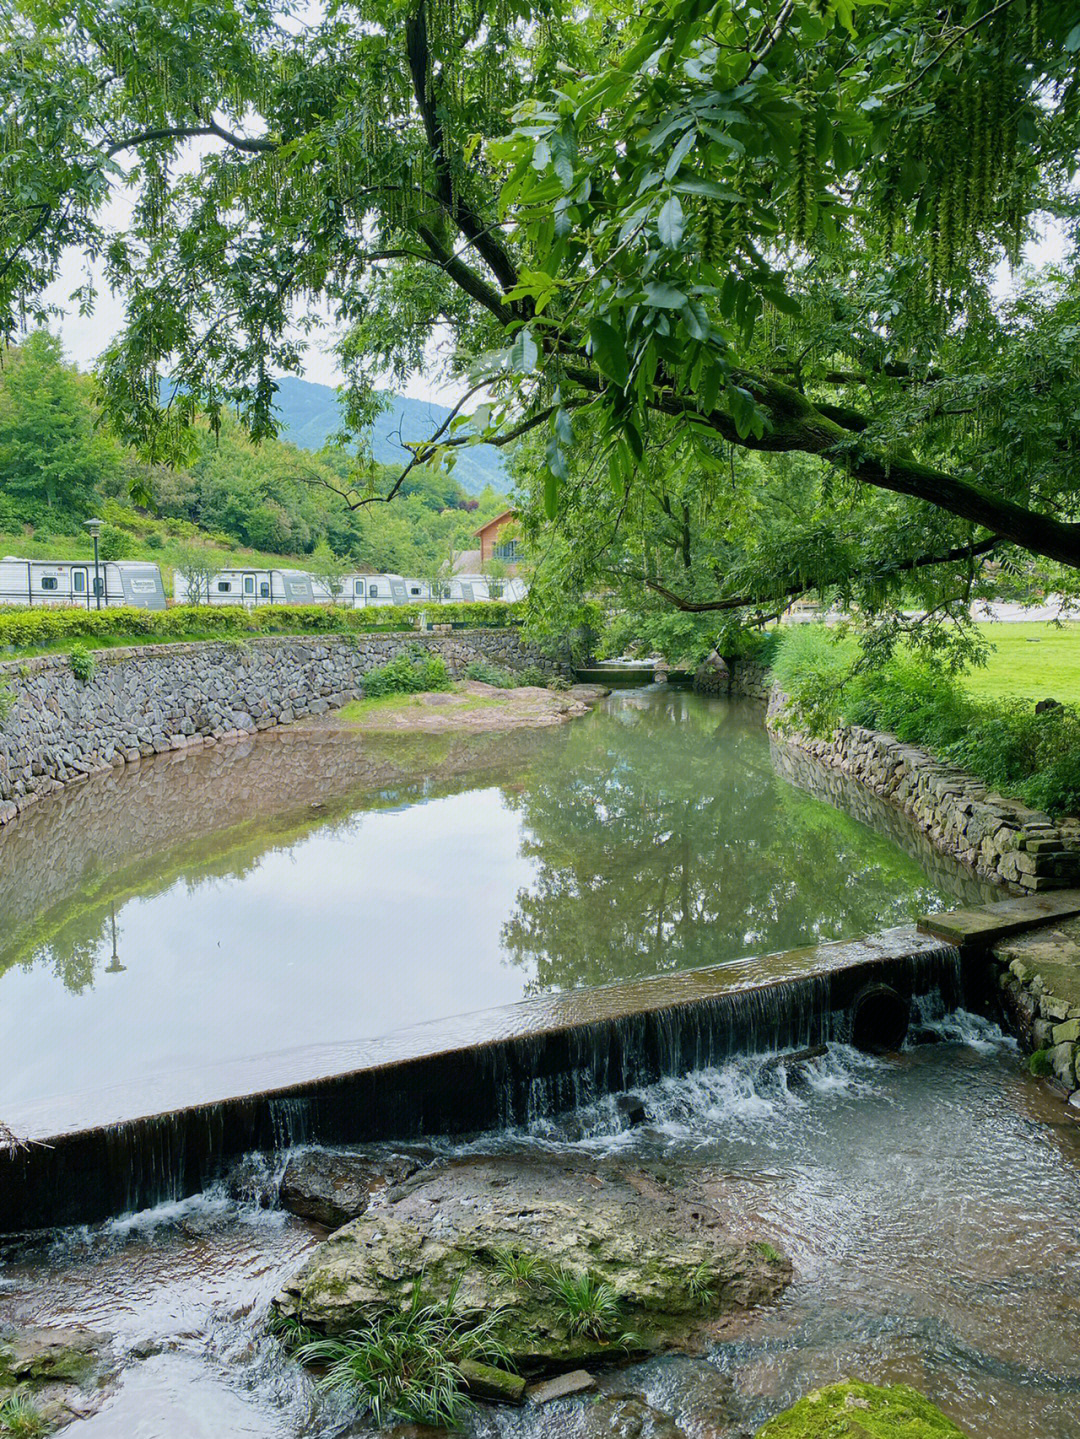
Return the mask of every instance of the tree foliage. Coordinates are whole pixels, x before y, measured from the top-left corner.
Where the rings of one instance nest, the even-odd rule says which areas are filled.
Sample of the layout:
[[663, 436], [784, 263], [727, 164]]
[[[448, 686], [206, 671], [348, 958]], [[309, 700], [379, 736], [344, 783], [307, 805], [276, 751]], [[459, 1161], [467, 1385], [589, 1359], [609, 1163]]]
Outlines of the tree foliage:
[[[733, 514], [725, 542], [679, 598], [701, 604], [766, 599], [805, 581], [895, 585], [897, 571], [964, 566], [1010, 545], [1066, 566], [1079, 567], [1076, 376], [1061, 315], [1075, 304], [1075, 279], [1065, 274], [1003, 307], [994, 296], [997, 272], [1047, 215], [1072, 232], [1080, 111], [1080, 27], [1070, 0], [912, 0], [876, 5], [854, 0], [659, 0], [645, 9], [605, 0], [589, 8], [502, 0], [356, 0], [302, 21], [264, 0], [75, 3], [0, 0], [9, 24], [0, 59], [4, 114], [0, 321], [10, 334], [73, 244], [101, 257], [106, 282], [125, 296], [128, 321], [100, 367], [110, 419], [153, 460], [189, 456], [199, 408], [216, 424], [231, 406], [256, 437], [273, 433], [274, 370], [301, 368], [304, 330], [325, 309], [343, 326], [350, 428], [371, 420], [375, 378], [417, 368], [438, 332], [452, 332], [455, 370], [483, 392], [471, 430], [455, 414], [394, 478], [358, 466], [345, 488], [356, 510], [399, 494], [415, 468], [484, 438], [501, 445], [535, 433], [543, 447], [529, 474], [545, 516], [565, 525], [575, 506], [597, 528], [648, 507], [659, 461], [676, 461], [662, 491], [697, 516]], [[797, 507], [787, 544], [794, 580], [755, 558], [755, 545], [782, 549], [784, 512]], [[131, 221], [112, 229], [104, 205], [115, 185], [130, 188]], [[763, 457], [740, 491], [727, 493], [733, 452]], [[1030, 383], [1041, 336], [1058, 358]], [[159, 372], [176, 386], [162, 405]]]

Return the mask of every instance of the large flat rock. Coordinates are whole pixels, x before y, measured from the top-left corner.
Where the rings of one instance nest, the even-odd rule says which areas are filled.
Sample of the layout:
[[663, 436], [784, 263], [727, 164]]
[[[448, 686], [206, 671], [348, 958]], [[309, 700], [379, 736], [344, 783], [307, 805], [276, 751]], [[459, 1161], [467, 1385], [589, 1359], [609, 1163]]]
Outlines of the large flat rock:
[[[333, 1233], [275, 1300], [278, 1310], [325, 1334], [341, 1334], [390, 1309], [406, 1307], [418, 1286], [430, 1301], [454, 1300], [459, 1313], [480, 1317], [497, 1313], [497, 1337], [522, 1373], [535, 1373], [693, 1344], [720, 1317], [773, 1299], [790, 1280], [791, 1264], [767, 1244], [735, 1243], [710, 1211], [634, 1170], [515, 1156], [461, 1161], [421, 1173], [392, 1193], [391, 1198]], [[559, 1277], [602, 1287], [605, 1302], [602, 1320], [584, 1325], [559, 1291]]]
[[1002, 941], [994, 945], [994, 956], [1028, 980], [1039, 977], [1041, 993], [1054, 996], [1080, 1013], [1080, 917], [1048, 925]]

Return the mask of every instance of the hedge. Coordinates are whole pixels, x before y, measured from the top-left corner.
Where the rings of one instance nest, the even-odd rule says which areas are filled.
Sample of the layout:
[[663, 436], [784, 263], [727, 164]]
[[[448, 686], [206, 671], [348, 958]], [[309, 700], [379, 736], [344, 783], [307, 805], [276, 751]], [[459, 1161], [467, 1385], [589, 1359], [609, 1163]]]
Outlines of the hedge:
[[60, 607], [6, 608], [0, 611], [0, 646], [36, 648], [77, 639], [121, 640], [139, 643], [186, 638], [241, 637], [270, 634], [343, 633], [414, 629], [422, 612], [434, 623], [467, 625], [478, 628], [502, 628], [522, 622], [523, 604], [495, 601], [468, 603], [418, 604], [352, 609], [324, 605], [304, 606], [272, 605], [249, 610], [242, 607], [178, 606], [160, 612], [128, 607], [100, 610]]

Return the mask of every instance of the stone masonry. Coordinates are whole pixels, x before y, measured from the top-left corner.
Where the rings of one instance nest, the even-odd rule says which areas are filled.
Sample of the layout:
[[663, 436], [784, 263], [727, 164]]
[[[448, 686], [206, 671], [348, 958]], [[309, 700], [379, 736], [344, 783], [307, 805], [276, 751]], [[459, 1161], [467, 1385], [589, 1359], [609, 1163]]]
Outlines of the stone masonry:
[[768, 669], [752, 661], [732, 661], [724, 670], [703, 667], [694, 681], [696, 689], [767, 701], [766, 722], [775, 739], [809, 753], [823, 763], [851, 777], [907, 813], [938, 848], [968, 864], [981, 877], [1023, 893], [1080, 885], [1080, 819], [1056, 820], [1015, 800], [994, 793], [974, 776], [942, 763], [924, 749], [903, 743], [890, 734], [849, 726], [821, 739], [799, 733], [785, 722], [788, 698], [770, 682]]
[[0, 825], [39, 798], [100, 771], [148, 756], [237, 738], [336, 708], [362, 695], [364, 672], [419, 647], [443, 656], [453, 677], [460, 677], [471, 663], [480, 659], [517, 672], [532, 664], [554, 673], [558, 668], [522, 640], [516, 629], [472, 629], [434, 636], [407, 633], [365, 636], [259, 637], [245, 643], [201, 642], [96, 651], [94, 672], [85, 684], [75, 675], [67, 655], [50, 655], [0, 665], [0, 684], [14, 695], [14, 706], [0, 725]]

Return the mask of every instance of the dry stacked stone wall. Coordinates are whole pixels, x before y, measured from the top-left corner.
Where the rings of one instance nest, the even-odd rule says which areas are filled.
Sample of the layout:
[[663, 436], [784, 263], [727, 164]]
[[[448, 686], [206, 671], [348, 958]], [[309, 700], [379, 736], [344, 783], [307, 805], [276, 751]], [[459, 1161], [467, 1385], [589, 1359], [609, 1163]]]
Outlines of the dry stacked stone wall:
[[1080, 819], [1060, 820], [993, 792], [972, 775], [942, 763], [932, 755], [889, 734], [850, 725], [823, 739], [796, 732], [786, 721], [788, 698], [771, 683], [768, 669], [758, 663], [736, 660], [726, 664], [706, 663], [696, 676], [695, 687], [705, 692], [722, 693], [767, 702], [766, 723], [778, 742], [800, 749], [902, 808], [938, 848], [971, 866], [979, 876], [1023, 893], [1080, 885]]
[[516, 629], [475, 629], [431, 636], [406, 633], [374, 636], [262, 637], [243, 643], [208, 642], [95, 651], [93, 672], [85, 682], [78, 678], [67, 655], [49, 655], [0, 665], [0, 682], [15, 699], [0, 727], [0, 824], [7, 822], [33, 801], [97, 772], [147, 756], [239, 738], [307, 716], [324, 713], [362, 695], [364, 673], [418, 647], [443, 657], [452, 676], [461, 677], [472, 662], [482, 660], [516, 672], [533, 665], [553, 674], [559, 668], [522, 640]]

